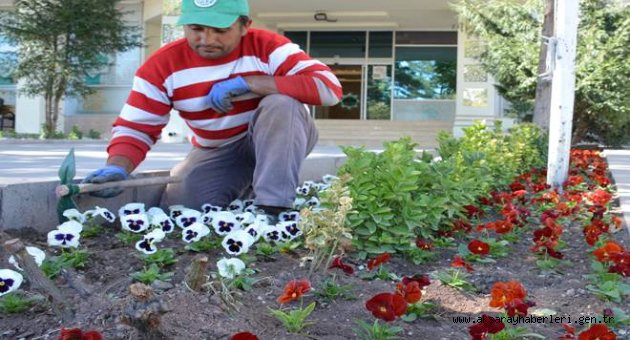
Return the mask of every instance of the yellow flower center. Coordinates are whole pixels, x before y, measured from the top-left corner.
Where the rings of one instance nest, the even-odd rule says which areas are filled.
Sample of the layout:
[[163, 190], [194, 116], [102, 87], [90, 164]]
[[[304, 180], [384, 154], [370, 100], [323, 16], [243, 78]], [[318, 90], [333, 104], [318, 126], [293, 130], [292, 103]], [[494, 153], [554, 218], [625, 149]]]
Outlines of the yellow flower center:
[[296, 298], [297, 297], [297, 293], [294, 292], [292, 295], [292, 298]]
[[380, 312], [382, 313], [386, 313], [387, 311], [388, 310], [384, 307], [382, 305], [379, 309]]
[[483, 250], [481, 246], [480, 245], [477, 249], [479, 249], [477, 250], [481, 252]]
[[2, 281], [0, 281], [0, 287], [4, 286], [6, 284]]

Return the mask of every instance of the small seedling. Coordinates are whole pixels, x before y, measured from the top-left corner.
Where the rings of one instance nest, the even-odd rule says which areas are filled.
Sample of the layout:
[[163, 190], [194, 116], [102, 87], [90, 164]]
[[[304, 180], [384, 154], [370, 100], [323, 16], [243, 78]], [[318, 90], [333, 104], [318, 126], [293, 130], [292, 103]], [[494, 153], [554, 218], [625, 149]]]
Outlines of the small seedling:
[[352, 284], [345, 285], [341, 285], [336, 282], [336, 277], [332, 275], [332, 278], [328, 278], [321, 284], [321, 288], [314, 293], [321, 297], [328, 302], [331, 302], [339, 298], [346, 300], [355, 300], [356, 296], [352, 292]]
[[413, 263], [417, 265], [423, 264], [432, 261], [436, 257], [435, 253], [429, 250], [425, 250], [417, 248], [413, 248], [405, 252], [405, 256]]
[[45, 274], [49, 279], [53, 279], [59, 275], [64, 266], [63, 263], [60, 258], [56, 257], [56, 258], [49, 259], [45, 259], [40, 267], [40, 268]]
[[275, 317], [281, 321], [287, 331], [291, 333], [297, 333], [306, 327], [314, 323], [304, 321], [312, 313], [317, 303], [313, 302], [305, 308], [300, 308], [286, 312], [278, 309], [270, 309], [271, 315]]
[[59, 257], [64, 267], [81, 268], [85, 268], [89, 258], [89, 254], [87, 250], [80, 250], [64, 251]]
[[358, 339], [363, 340], [388, 340], [403, 339], [397, 335], [404, 331], [401, 327], [395, 326], [390, 326], [386, 324], [380, 324], [376, 319], [372, 325], [370, 325], [365, 322], [361, 320], [357, 320], [356, 322], [360, 328], [355, 328], [355, 333]]
[[222, 248], [221, 241], [221, 239], [211, 239], [205, 238], [201, 240], [196, 242], [191, 243], [185, 246], [185, 249], [189, 251], [198, 252], [207, 252], [211, 250], [216, 249]]
[[142, 235], [125, 231], [121, 231], [123, 232], [120, 232], [115, 235], [117, 239], [118, 239], [126, 245], [135, 245], [135, 243], [142, 239]]
[[8, 314], [16, 313], [20, 313], [28, 309], [32, 305], [35, 300], [31, 298], [26, 297], [21, 294], [13, 292], [13, 293], [7, 294], [0, 298], [0, 312]]
[[407, 311], [405, 315], [401, 318], [403, 321], [410, 322], [414, 321], [419, 318], [428, 319], [435, 319], [435, 312], [436, 304], [429, 302], [422, 302], [408, 305]]
[[98, 236], [102, 234], [103, 234], [104, 230], [105, 230], [102, 225], [98, 224], [89, 224], [84, 226], [83, 230], [81, 232], [81, 236], [84, 238], [90, 238]]
[[155, 264], [161, 268], [174, 264], [177, 262], [174, 251], [170, 248], [167, 248], [159, 250], [153, 254], [147, 255], [140, 255], [141, 259], [148, 265]]
[[146, 267], [141, 271], [132, 273], [131, 276], [134, 279], [138, 281], [146, 284], [150, 284], [157, 280], [164, 281], [169, 281], [174, 274], [173, 272], [160, 273], [159, 267], [154, 263], [147, 268]]
[[474, 292], [478, 290], [466, 279], [470, 276], [466, 273], [456, 269], [449, 268], [448, 270], [444, 271], [439, 271], [434, 274], [434, 277], [441, 281], [444, 284], [452, 287], [458, 289], [467, 290], [465, 291]]
[[261, 256], [266, 260], [271, 260], [273, 259], [273, 255], [277, 252], [277, 249], [272, 245], [266, 242], [256, 243], [256, 254], [257, 256]]

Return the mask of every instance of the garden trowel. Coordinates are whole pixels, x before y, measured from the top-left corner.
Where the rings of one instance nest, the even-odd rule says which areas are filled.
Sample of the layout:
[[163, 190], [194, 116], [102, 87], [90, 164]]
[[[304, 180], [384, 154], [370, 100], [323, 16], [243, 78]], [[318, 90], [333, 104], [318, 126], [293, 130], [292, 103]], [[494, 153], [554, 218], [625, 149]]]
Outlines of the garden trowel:
[[111, 188], [127, 188], [180, 182], [181, 178], [176, 176], [154, 177], [135, 179], [97, 184], [78, 184], [74, 182], [74, 177], [76, 173], [75, 159], [74, 152], [74, 148], [72, 148], [64, 160], [58, 172], [60, 180], [60, 184], [55, 188], [55, 193], [59, 200], [57, 207], [57, 211], [59, 222], [61, 223], [67, 220], [63, 214], [66, 209], [78, 208], [72, 197], [80, 194], [98, 191]]

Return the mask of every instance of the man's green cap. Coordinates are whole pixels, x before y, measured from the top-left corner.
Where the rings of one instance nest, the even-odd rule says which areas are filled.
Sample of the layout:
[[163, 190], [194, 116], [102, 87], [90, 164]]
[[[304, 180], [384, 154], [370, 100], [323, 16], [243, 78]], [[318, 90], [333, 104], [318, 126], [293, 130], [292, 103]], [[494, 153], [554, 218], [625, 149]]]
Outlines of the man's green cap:
[[249, 8], [247, 0], [182, 0], [182, 7], [181, 14], [177, 23], [179, 25], [194, 24], [219, 28], [226, 28], [230, 26], [237, 20], [239, 16], [249, 16]]

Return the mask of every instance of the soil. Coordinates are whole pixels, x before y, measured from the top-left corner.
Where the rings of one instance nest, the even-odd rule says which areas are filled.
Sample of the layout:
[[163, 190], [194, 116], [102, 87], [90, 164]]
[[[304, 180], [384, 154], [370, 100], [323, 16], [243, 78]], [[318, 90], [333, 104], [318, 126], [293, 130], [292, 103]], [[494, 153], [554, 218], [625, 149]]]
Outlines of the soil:
[[[249, 266], [258, 270], [254, 277], [259, 279], [251, 291], [242, 291], [239, 300], [241, 304], [238, 312], [229, 312], [218, 297], [206, 292], [193, 292], [183, 283], [188, 268], [195, 253], [184, 250], [183, 241], [171, 237], [160, 244], [160, 248], [172, 247], [178, 255], [178, 262], [166, 269], [176, 273], [170, 282], [152, 285], [157, 296], [170, 309], [162, 316], [160, 329], [168, 339], [227, 339], [236, 332], [249, 331], [258, 335], [260, 339], [355, 339], [356, 320], [363, 320], [371, 324], [375, 318], [365, 309], [365, 302], [376, 293], [394, 291], [394, 283], [381, 280], [365, 281], [356, 274], [348, 276], [335, 269], [338, 284], [351, 284], [356, 300], [337, 299], [329, 304], [315, 294], [309, 294], [303, 299], [304, 306], [317, 300], [317, 307], [309, 318], [312, 323], [301, 335], [288, 334], [279, 321], [269, 315], [269, 308], [279, 308], [276, 300], [288, 280], [307, 277], [308, 268], [301, 265], [301, 257], [307, 254], [302, 251], [274, 255], [272, 260], [258, 259]], [[586, 289], [588, 282], [583, 276], [590, 273], [590, 262], [580, 226], [567, 229], [562, 237], [569, 246], [564, 250], [565, 258], [572, 264], [560, 268], [560, 273], [542, 273], [530, 252], [531, 233], [527, 232], [522, 239], [511, 247], [511, 254], [492, 264], [476, 264], [469, 280], [478, 290], [477, 294], [463, 291], [442, 284], [435, 278], [425, 290], [421, 301], [431, 301], [437, 306], [431, 318], [423, 318], [410, 322], [398, 320], [391, 324], [404, 328], [403, 339], [469, 339], [468, 330], [470, 324], [454, 323], [454, 316], [471, 316], [475, 318], [482, 313], [497, 315], [498, 310], [488, 307], [490, 288], [497, 281], [519, 280], [527, 290], [529, 299], [537, 303], [529, 312], [545, 308], [556, 311], [558, 316], [570, 316], [577, 330], [584, 328], [577, 323], [580, 316], [601, 316], [604, 308], [611, 306], [619, 307], [630, 313], [627, 299], [621, 304], [603, 302]], [[87, 268], [76, 271], [74, 279], [89, 290], [90, 295], [83, 297], [60, 276], [54, 281], [69, 300], [76, 314], [74, 323], [63, 325], [67, 328], [79, 327], [85, 330], [98, 329], [106, 339], [143, 339], [136, 329], [120, 321], [130, 303], [129, 286], [132, 282], [129, 274], [142, 269], [143, 264], [133, 246], [125, 245], [114, 236], [120, 229], [113, 225], [98, 237], [81, 239], [81, 248], [88, 250], [90, 254]], [[0, 316], [0, 339], [56, 339], [63, 324], [46, 303], [38, 303], [25, 312]], [[428, 263], [417, 265], [395, 256], [386, 265], [390, 272], [408, 276], [448, 269], [457, 250], [453, 248], [434, 250], [437, 256]], [[549, 339], [556, 339], [565, 332], [560, 324], [547, 322], [520, 325]], [[25, 230], [11, 235], [49, 252], [56, 250], [46, 246], [46, 236]], [[220, 248], [209, 253], [211, 271], [216, 271], [216, 261], [225, 255]], [[622, 230], [612, 237], [630, 249], [630, 239], [626, 230]], [[316, 274], [310, 278], [315, 290], [327, 276], [323, 274]], [[630, 328], [616, 329], [618, 339], [630, 339]], [[35, 294], [26, 280], [20, 289], [28, 294]], [[0, 250], [0, 255], [4, 262], [3, 268], [10, 268], [7, 255]], [[348, 257], [345, 261], [356, 266], [364, 263]]]

